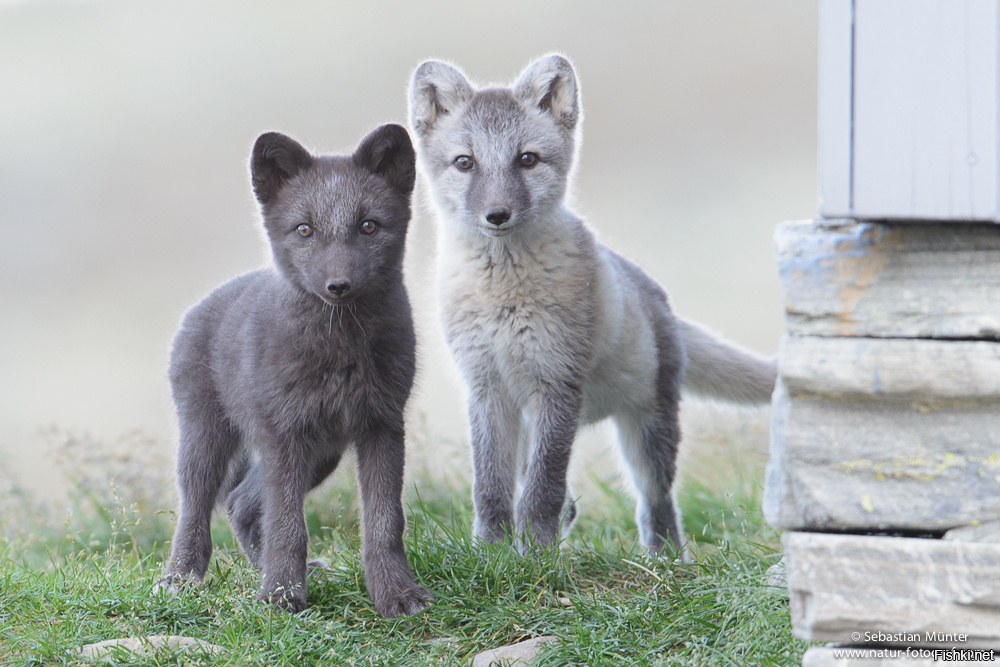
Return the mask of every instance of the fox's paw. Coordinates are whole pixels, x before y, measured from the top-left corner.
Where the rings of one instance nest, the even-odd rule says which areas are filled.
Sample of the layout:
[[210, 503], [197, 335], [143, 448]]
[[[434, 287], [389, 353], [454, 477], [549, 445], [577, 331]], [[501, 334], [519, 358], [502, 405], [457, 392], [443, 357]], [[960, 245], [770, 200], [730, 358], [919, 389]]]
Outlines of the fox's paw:
[[383, 617], [406, 616], [411, 616], [423, 610], [434, 600], [434, 596], [425, 588], [414, 583], [404, 589], [395, 591], [378, 597], [374, 600], [376, 609]]
[[278, 587], [272, 590], [263, 590], [258, 594], [258, 599], [263, 602], [269, 603], [279, 610], [286, 611], [293, 614], [301, 612], [307, 608], [307, 596], [304, 587], [300, 586], [296, 586], [291, 588]]
[[649, 557], [663, 561], [672, 561], [675, 563], [689, 563], [696, 562], [698, 558], [695, 547], [689, 542], [685, 542], [679, 550], [672, 541], [666, 540], [647, 547], [647, 553]]
[[171, 596], [175, 596], [180, 593], [187, 583], [183, 578], [176, 574], [171, 574], [163, 577], [154, 584], [152, 592], [155, 594], [167, 594]]

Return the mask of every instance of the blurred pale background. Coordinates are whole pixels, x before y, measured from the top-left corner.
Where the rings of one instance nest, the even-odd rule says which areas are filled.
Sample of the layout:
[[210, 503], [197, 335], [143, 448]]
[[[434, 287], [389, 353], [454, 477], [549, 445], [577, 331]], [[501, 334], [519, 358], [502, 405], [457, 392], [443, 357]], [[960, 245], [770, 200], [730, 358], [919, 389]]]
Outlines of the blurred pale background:
[[[771, 231], [781, 220], [811, 217], [816, 209], [815, 162], [816, 6], [804, 0], [722, 0], [634, 2], [284, 2], [40, 2], [0, 0], [0, 472], [28, 488], [58, 490], [62, 482], [46, 452], [53, 433], [86, 433], [110, 447], [136, 441], [125, 434], [141, 431], [149, 445], [172, 457], [176, 427], [165, 374], [170, 339], [185, 309], [218, 284], [267, 260], [246, 167], [251, 143], [261, 131], [280, 129], [317, 151], [346, 151], [379, 122], [406, 122], [406, 89], [412, 69], [425, 57], [451, 59], [479, 82], [510, 81], [533, 57], [556, 50], [571, 57], [580, 74], [585, 112], [584, 137], [573, 200], [605, 242], [637, 261], [669, 290], [675, 309], [760, 352], [775, 353], [782, 328], [780, 292], [771, 250]], [[411, 406], [413, 465], [460, 473], [467, 468], [464, 404], [437, 326], [433, 297], [434, 221], [421, 183], [406, 267], [420, 332], [422, 370]], [[731, 419], [726, 409], [687, 407], [688, 447], [713, 425]], [[748, 422], [766, 431], [766, 410]]]

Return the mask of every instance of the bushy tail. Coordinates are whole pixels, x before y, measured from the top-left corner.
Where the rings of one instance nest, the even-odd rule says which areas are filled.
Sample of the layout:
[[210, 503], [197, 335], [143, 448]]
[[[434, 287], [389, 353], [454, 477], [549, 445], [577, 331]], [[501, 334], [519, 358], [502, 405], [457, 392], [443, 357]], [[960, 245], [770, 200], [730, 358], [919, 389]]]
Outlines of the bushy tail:
[[687, 361], [684, 383], [684, 388], [697, 396], [745, 404], [760, 404], [770, 402], [777, 375], [777, 358], [768, 359], [728, 342], [722, 340], [698, 325], [678, 318], [679, 330], [686, 349]]

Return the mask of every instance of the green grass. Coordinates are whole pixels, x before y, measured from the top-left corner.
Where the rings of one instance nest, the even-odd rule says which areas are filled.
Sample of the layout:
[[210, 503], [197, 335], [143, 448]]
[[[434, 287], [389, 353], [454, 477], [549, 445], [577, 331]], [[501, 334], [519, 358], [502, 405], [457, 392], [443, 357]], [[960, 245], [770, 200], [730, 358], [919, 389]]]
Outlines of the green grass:
[[[756, 484], [726, 495], [687, 479], [680, 498], [696, 558], [686, 563], [650, 557], [636, 546], [631, 499], [599, 483], [597, 497], [583, 502], [581, 517], [563, 548], [521, 557], [507, 547], [474, 547], [470, 536], [471, 512], [467, 489], [451, 490], [428, 482], [409, 492], [408, 552], [416, 577], [437, 595], [432, 607], [410, 619], [383, 619], [377, 615], [365, 591], [359, 553], [356, 497], [348, 472], [338, 471], [336, 479], [310, 500], [307, 509], [312, 554], [330, 560], [330, 569], [310, 575], [310, 609], [293, 617], [257, 602], [258, 575], [237, 550], [223, 520], [215, 524], [216, 548], [205, 584], [174, 597], [151, 592], [162, 570], [172, 523], [169, 513], [123, 502], [120, 493], [76, 495], [76, 518], [65, 526], [1, 531], [0, 546], [0, 664], [75, 664], [77, 646], [114, 638], [176, 633], [226, 647], [224, 655], [184, 654], [183, 664], [244, 665], [464, 665], [478, 652], [540, 635], [555, 635], [559, 641], [545, 649], [537, 665], [799, 665], [806, 643], [792, 639], [785, 592], [766, 585], [765, 570], [779, 559], [776, 534], [761, 519]], [[179, 656], [164, 649], [141, 657], [124, 652], [114, 657], [115, 664], [175, 665]]]

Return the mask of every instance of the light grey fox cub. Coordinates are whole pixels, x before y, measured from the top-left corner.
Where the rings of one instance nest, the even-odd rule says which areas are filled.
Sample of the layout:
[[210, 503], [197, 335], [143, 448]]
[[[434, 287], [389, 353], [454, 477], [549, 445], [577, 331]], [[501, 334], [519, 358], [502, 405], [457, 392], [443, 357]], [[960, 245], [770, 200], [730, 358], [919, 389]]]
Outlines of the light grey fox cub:
[[[475, 88], [457, 68], [439, 61], [424, 61], [413, 74], [409, 114], [440, 222], [438, 260], [443, 323], [449, 345], [467, 385], [474, 468], [475, 535], [492, 543], [512, 533], [542, 546], [553, 544], [575, 515], [574, 500], [566, 485], [571, 446], [580, 425], [612, 417], [617, 427], [621, 449], [638, 494], [637, 520], [642, 543], [654, 551], [680, 548], [684, 537], [673, 491], [679, 442], [678, 407], [682, 387], [736, 402], [768, 402], [776, 377], [776, 364], [724, 342], [672, 314], [665, 291], [637, 266], [596, 241], [592, 232], [566, 205], [565, 198], [575, 156], [581, 112], [576, 73], [568, 60], [555, 54], [533, 62], [511, 87]], [[522, 490], [515, 510], [515, 491], [520, 482]]]

